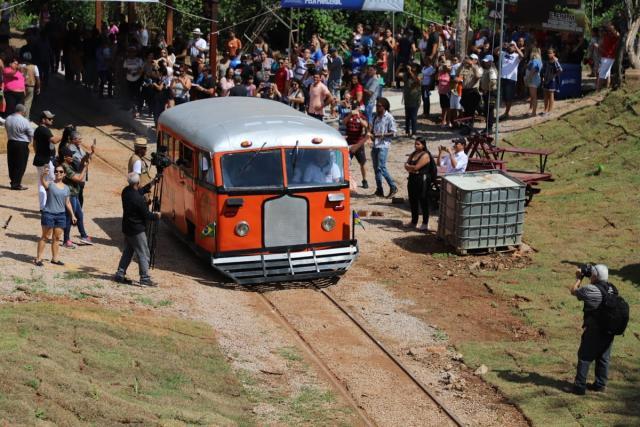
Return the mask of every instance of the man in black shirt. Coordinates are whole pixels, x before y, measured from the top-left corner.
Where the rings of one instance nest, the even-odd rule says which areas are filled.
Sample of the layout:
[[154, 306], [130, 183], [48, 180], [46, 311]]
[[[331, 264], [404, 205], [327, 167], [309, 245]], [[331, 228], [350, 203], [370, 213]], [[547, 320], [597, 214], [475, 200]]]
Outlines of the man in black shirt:
[[248, 96], [248, 91], [246, 86], [242, 84], [242, 79], [239, 75], [234, 77], [234, 82], [235, 86], [230, 90], [229, 95], [230, 96], [244, 96], [244, 97]]
[[[53, 124], [54, 114], [46, 110], [41, 113], [40, 124], [34, 132], [34, 148], [35, 154], [33, 164], [37, 170], [37, 176], [42, 176], [46, 167], [48, 167], [51, 174], [53, 173], [56, 154], [55, 145], [61, 141], [61, 136], [54, 136], [49, 127]], [[38, 186], [40, 210], [42, 210], [46, 203], [47, 192], [39, 181]], [[50, 180], [53, 181], [53, 176], [50, 175]]]
[[126, 278], [126, 271], [135, 252], [138, 259], [141, 286], [158, 286], [149, 276], [150, 253], [145, 232], [147, 222], [160, 219], [160, 212], [150, 212], [143, 193], [148, 192], [153, 182], [141, 189], [140, 184], [140, 176], [134, 172], [128, 174], [128, 186], [124, 188], [121, 195], [123, 208], [122, 230], [125, 238], [125, 248], [121, 257], [117, 271], [114, 276], [114, 281], [128, 284], [132, 281]]
[[432, 63], [435, 63], [439, 49], [440, 35], [437, 31], [435, 24], [431, 23], [429, 26], [429, 33], [425, 55], [431, 59]]

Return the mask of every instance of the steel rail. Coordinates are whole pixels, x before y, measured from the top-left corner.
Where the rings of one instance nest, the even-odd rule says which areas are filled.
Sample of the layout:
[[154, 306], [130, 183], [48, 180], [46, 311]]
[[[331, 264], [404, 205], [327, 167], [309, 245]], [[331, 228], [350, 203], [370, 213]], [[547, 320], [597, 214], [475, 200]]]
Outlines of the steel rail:
[[419, 388], [435, 402], [439, 408], [443, 410], [446, 415], [459, 427], [464, 427], [465, 425], [444, 403], [441, 399], [423, 383], [392, 353], [358, 320], [343, 306], [327, 291], [314, 284], [314, 288], [322, 294], [335, 306], [344, 314], [387, 356], [393, 361], [395, 365], [409, 377], [415, 385]]

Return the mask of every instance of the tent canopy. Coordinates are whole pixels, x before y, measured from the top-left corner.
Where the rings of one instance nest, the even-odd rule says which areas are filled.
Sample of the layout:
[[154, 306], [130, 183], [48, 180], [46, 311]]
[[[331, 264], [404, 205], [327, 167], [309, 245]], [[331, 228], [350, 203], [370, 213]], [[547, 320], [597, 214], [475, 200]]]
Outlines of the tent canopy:
[[381, 11], [402, 12], [404, 8], [404, 0], [282, 0], [280, 5], [284, 8], [306, 8], [329, 9], [344, 9], [353, 10], [376, 11]]

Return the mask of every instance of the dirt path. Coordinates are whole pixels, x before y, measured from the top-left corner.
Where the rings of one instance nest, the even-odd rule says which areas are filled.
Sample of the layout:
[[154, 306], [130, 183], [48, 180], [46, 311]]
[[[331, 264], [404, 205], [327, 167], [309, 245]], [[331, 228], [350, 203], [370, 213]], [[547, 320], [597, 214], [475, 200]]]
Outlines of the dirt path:
[[[47, 265], [44, 271], [30, 265], [39, 228], [36, 191], [14, 192], [0, 189], [6, 196], [0, 204], [0, 220], [14, 216], [4, 235], [1, 286], [3, 299], [30, 298], [16, 289], [16, 278], [42, 283], [47, 292], [69, 295], [86, 295], [108, 306], [132, 307], [204, 321], [216, 328], [221, 346], [237, 370], [250, 373], [254, 380], [244, 384], [261, 397], [254, 411], [264, 423], [280, 423], [285, 409], [273, 395], [293, 396], [301, 389], [331, 390], [331, 383], [299, 348], [295, 338], [252, 292], [220, 283], [205, 265], [196, 261], [188, 250], [162, 229], [155, 277], [162, 285], [153, 290], [114, 285], [109, 279], [119, 259], [120, 191], [124, 183], [122, 175], [129, 153], [125, 147], [105, 138], [105, 134], [90, 127], [80, 126], [86, 143], [97, 137], [101, 156], [121, 167], [112, 168], [98, 162], [93, 165], [86, 198], [88, 231], [96, 239], [96, 246], [63, 251], [67, 269]], [[530, 331], [510, 313], [515, 301], [499, 301], [471, 275], [478, 268], [493, 269], [514, 268], [526, 261], [526, 257], [499, 256], [468, 259], [449, 257], [432, 235], [407, 231], [399, 226], [408, 216], [406, 209], [356, 191], [354, 205], [358, 208], [380, 211], [383, 216], [365, 220], [366, 231], [358, 231], [362, 254], [350, 272], [330, 289], [364, 321], [424, 383], [430, 385], [461, 418], [470, 425], [526, 425], [522, 415], [464, 365], [464, 355], [457, 354], [451, 344], [471, 339], [488, 340], [506, 336], [515, 340], [536, 338], [536, 331]], [[413, 389], [397, 382], [397, 369], [365, 349], [362, 337], [313, 291], [301, 289], [284, 289], [268, 293], [280, 310], [314, 348], [355, 399], [378, 425], [441, 425], [442, 418], [429, 401], [417, 399]], [[131, 144], [136, 136], [123, 128], [124, 123], [114, 125], [97, 100], [75, 96], [72, 104], [59, 92], [54, 91], [40, 103], [58, 113], [57, 124], [77, 122], [77, 115]], [[339, 392], [334, 401], [321, 407], [331, 415], [327, 421], [316, 420], [318, 424], [361, 423]], [[390, 164], [393, 176], [403, 177], [404, 154], [410, 152], [410, 141], [401, 140], [393, 146]], [[449, 133], [429, 134], [435, 145], [452, 137]], [[30, 167], [24, 183], [35, 186], [35, 169]], [[129, 274], [135, 276], [135, 264]]]

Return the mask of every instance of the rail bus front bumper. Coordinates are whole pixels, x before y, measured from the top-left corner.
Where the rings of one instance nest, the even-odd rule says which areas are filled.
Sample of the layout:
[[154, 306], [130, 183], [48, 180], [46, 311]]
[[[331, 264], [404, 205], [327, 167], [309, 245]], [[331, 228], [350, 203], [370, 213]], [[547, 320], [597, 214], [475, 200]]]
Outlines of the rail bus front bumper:
[[273, 248], [267, 249], [270, 253], [245, 255], [236, 253], [218, 254], [211, 257], [212, 267], [235, 282], [241, 284], [249, 284], [275, 282], [307, 280], [341, 275], [345, 273], [358, 255], [357, 241], [353, 240], [336, 244], [303, 245], [285, 248]]

